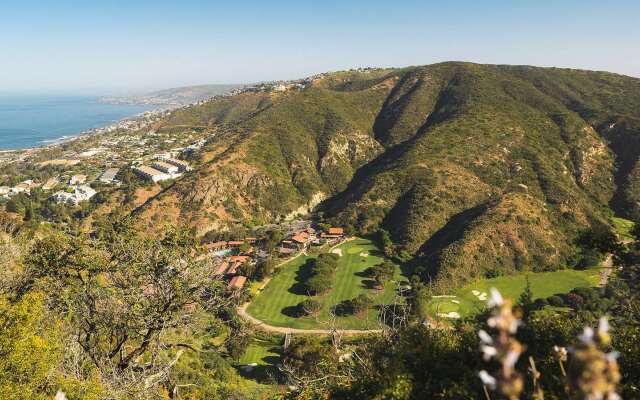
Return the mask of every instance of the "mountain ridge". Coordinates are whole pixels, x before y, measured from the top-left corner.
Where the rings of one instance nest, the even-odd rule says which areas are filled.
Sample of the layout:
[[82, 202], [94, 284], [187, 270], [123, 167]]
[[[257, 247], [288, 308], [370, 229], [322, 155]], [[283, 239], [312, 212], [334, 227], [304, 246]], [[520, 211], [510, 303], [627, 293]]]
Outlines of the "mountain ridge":
[[420, 274], [426, 279], [437, 275], [466, 280], [489, 273], [506, 273], [528, 269], [552, 269], [574, 264], [577, 250], [572, 244], [581, 231], [594, 224], [606, 224], [610, 216], [609, 205], [622, 215], [637, 216], [640, 195], [637, 136], [640, 132], [640, 79], [610, 73], [563, 69], [448, 62], [426, 66], [326, 73], [305, 88], [282, 92], [244, 93], [175, 112], [162, 123], [160, 129], [193, 125], [210, 127], [214, 134], [200, 156], [200, 168], [143, 205], [138, 216], [153, 230], [162, 209], [172, 208], [170, 223], [183, 222], [201, 234], [238, 224], [251, 227], [319, 208], [328, 222], [342, 225], [354, 232], [369, 234], [383, 229], [389, 232], [399, 256], [418, 260]]

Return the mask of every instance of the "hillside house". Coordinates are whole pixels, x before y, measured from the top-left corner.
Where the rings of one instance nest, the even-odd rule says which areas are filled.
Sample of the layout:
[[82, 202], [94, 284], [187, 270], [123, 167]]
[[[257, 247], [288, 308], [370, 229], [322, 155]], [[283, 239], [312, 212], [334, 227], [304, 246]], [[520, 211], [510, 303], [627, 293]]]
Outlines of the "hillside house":
[[332, 227], [327, 230], [327, 232], [321, 234], [322, 239], [323, 238], [330, 239], [338, 239], [344, 237], [344, 229], [340, 227]]
[[241, 289], [244, 285], [246, 281], [247, 278], [245, 276], [237, 275], [232, 278], [229, 283], [229, 287], [233, 289]]
[[213, 275], [219, 276], [224, 275], [227, 270], [229, 267], [229, 263], [225, 261], [218, 265], [214, 271]]
[[44, 191], [48, 191], [54, 189], [59, 183], [58, 179], [56, 178], [50, 178], [43, 184], [42, 188]]
[[59, 203], [63, 203], [72, 205], [76, 205], [83, 201], [89, 200], [97, 193], [94, 189], [87, 185], [80, 185], [75, 188], [73, 193], [70, 193], [62, 191], [56, 192], [51, 198], [55, 201]]
[[80, 174], [71, 176], [69, 181], [69, 185], [80, 185], [85, 183], [87, 178], [86, 175], [85, 175]]

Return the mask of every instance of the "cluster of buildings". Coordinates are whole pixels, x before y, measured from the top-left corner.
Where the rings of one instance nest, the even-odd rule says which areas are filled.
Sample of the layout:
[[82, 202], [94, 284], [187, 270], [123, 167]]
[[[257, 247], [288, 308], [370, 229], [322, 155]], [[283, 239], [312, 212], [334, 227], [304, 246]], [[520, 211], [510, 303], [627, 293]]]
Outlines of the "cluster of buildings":
[[170, 179], [174, 179], [180, 176], [185, 172], [191, 170], [187, 162], [173, 158], [158, 157], [156, 160], [152, 161], [150, 166], [146, 165], [141, 165], [133, 167], [134, 171], [143, 178], [150, 181], [157, 182]]
[[62, 203], [72, 205], [78, 205], [81, 201], [86, 201], [92, 198], [97, 192], [92, 188], [88, 185], [79, 185], [71, 188], [72, 192], [66, 191], [59, 191], [54, 194], [51, 198], [58, 203]]
[[[260, 248], [259, 243], [263, 240], [253, 237], [249, 237], [241, 240], [219, 241], [203, 245], [205, 250], [219, 259], [214, 271], [214, 275], [225, 277], [228, 283], [228, 287], [234, 289], [241, 289], [245, 284], [247, 280], [246, 276], [241, 275], [241, 267], [245, 264], [255, 264], [270, 257], [266, 250]], [[278, 244], [277, 253], [282, 256], [289, 256], [305, 250], [312, 245], [321, 245], [338, 241], [344, 238], [344, 228], [332, 227], [323, 232], [319, 232], [310, 226], [306, 226], [288, 233], [286, 237]]]
[[43, 187], [43, 191], [44, 189], [43, 184], [30, 179], [19, 183], [11, 187], [7, 186], [0, 186], [0, 196], [5, 198], [9, 198], [18, 194], [23, 193], [29, 195], [32, 189], [39, 187]]

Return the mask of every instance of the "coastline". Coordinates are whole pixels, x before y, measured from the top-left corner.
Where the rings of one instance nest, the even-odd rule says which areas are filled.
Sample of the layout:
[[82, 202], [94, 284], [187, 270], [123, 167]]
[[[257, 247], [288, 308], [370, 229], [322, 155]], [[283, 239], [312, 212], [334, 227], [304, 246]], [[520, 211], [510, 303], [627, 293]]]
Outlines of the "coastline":
[[156, 115], [168, 111], [169, 109], [165, 107], [157, 107], [141, 112], [113, 121], [109, 124], [93, 128], [85, 129], [75, 134], [66, 134], [60, 137], [51, 139], [46, 139], [39, 142], [41, 144], [27, 147], [14, 149], [0, 148], [0, 154], [9, 154], [13, 153], [17, 154], [49, 149], [90, 136], [116, 130], [122, 128], [122, 123], [134, 122], [149, 116]]

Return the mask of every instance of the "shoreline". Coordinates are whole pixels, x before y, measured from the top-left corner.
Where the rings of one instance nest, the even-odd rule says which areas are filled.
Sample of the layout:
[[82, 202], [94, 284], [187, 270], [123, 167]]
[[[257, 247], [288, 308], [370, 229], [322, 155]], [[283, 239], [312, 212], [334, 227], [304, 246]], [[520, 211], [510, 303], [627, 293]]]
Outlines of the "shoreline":
[[40, 141], [41, 144], [33, 146], [15, 149], [0, 148], [0, 154], [25, 153], [52, 148], [86, 137], [97, 134], [104, 133], [109, 131], [118, 129], [119, 125], [125, 122], [135, 121], [146, 116], [169, 111], [170, 109], [166, 107], [157, 107], [131, 115], [111, 122], [109, 124], [98, 127], [85, 129], [76, 134], [66, 134], [54, 139], [48, 139]]

